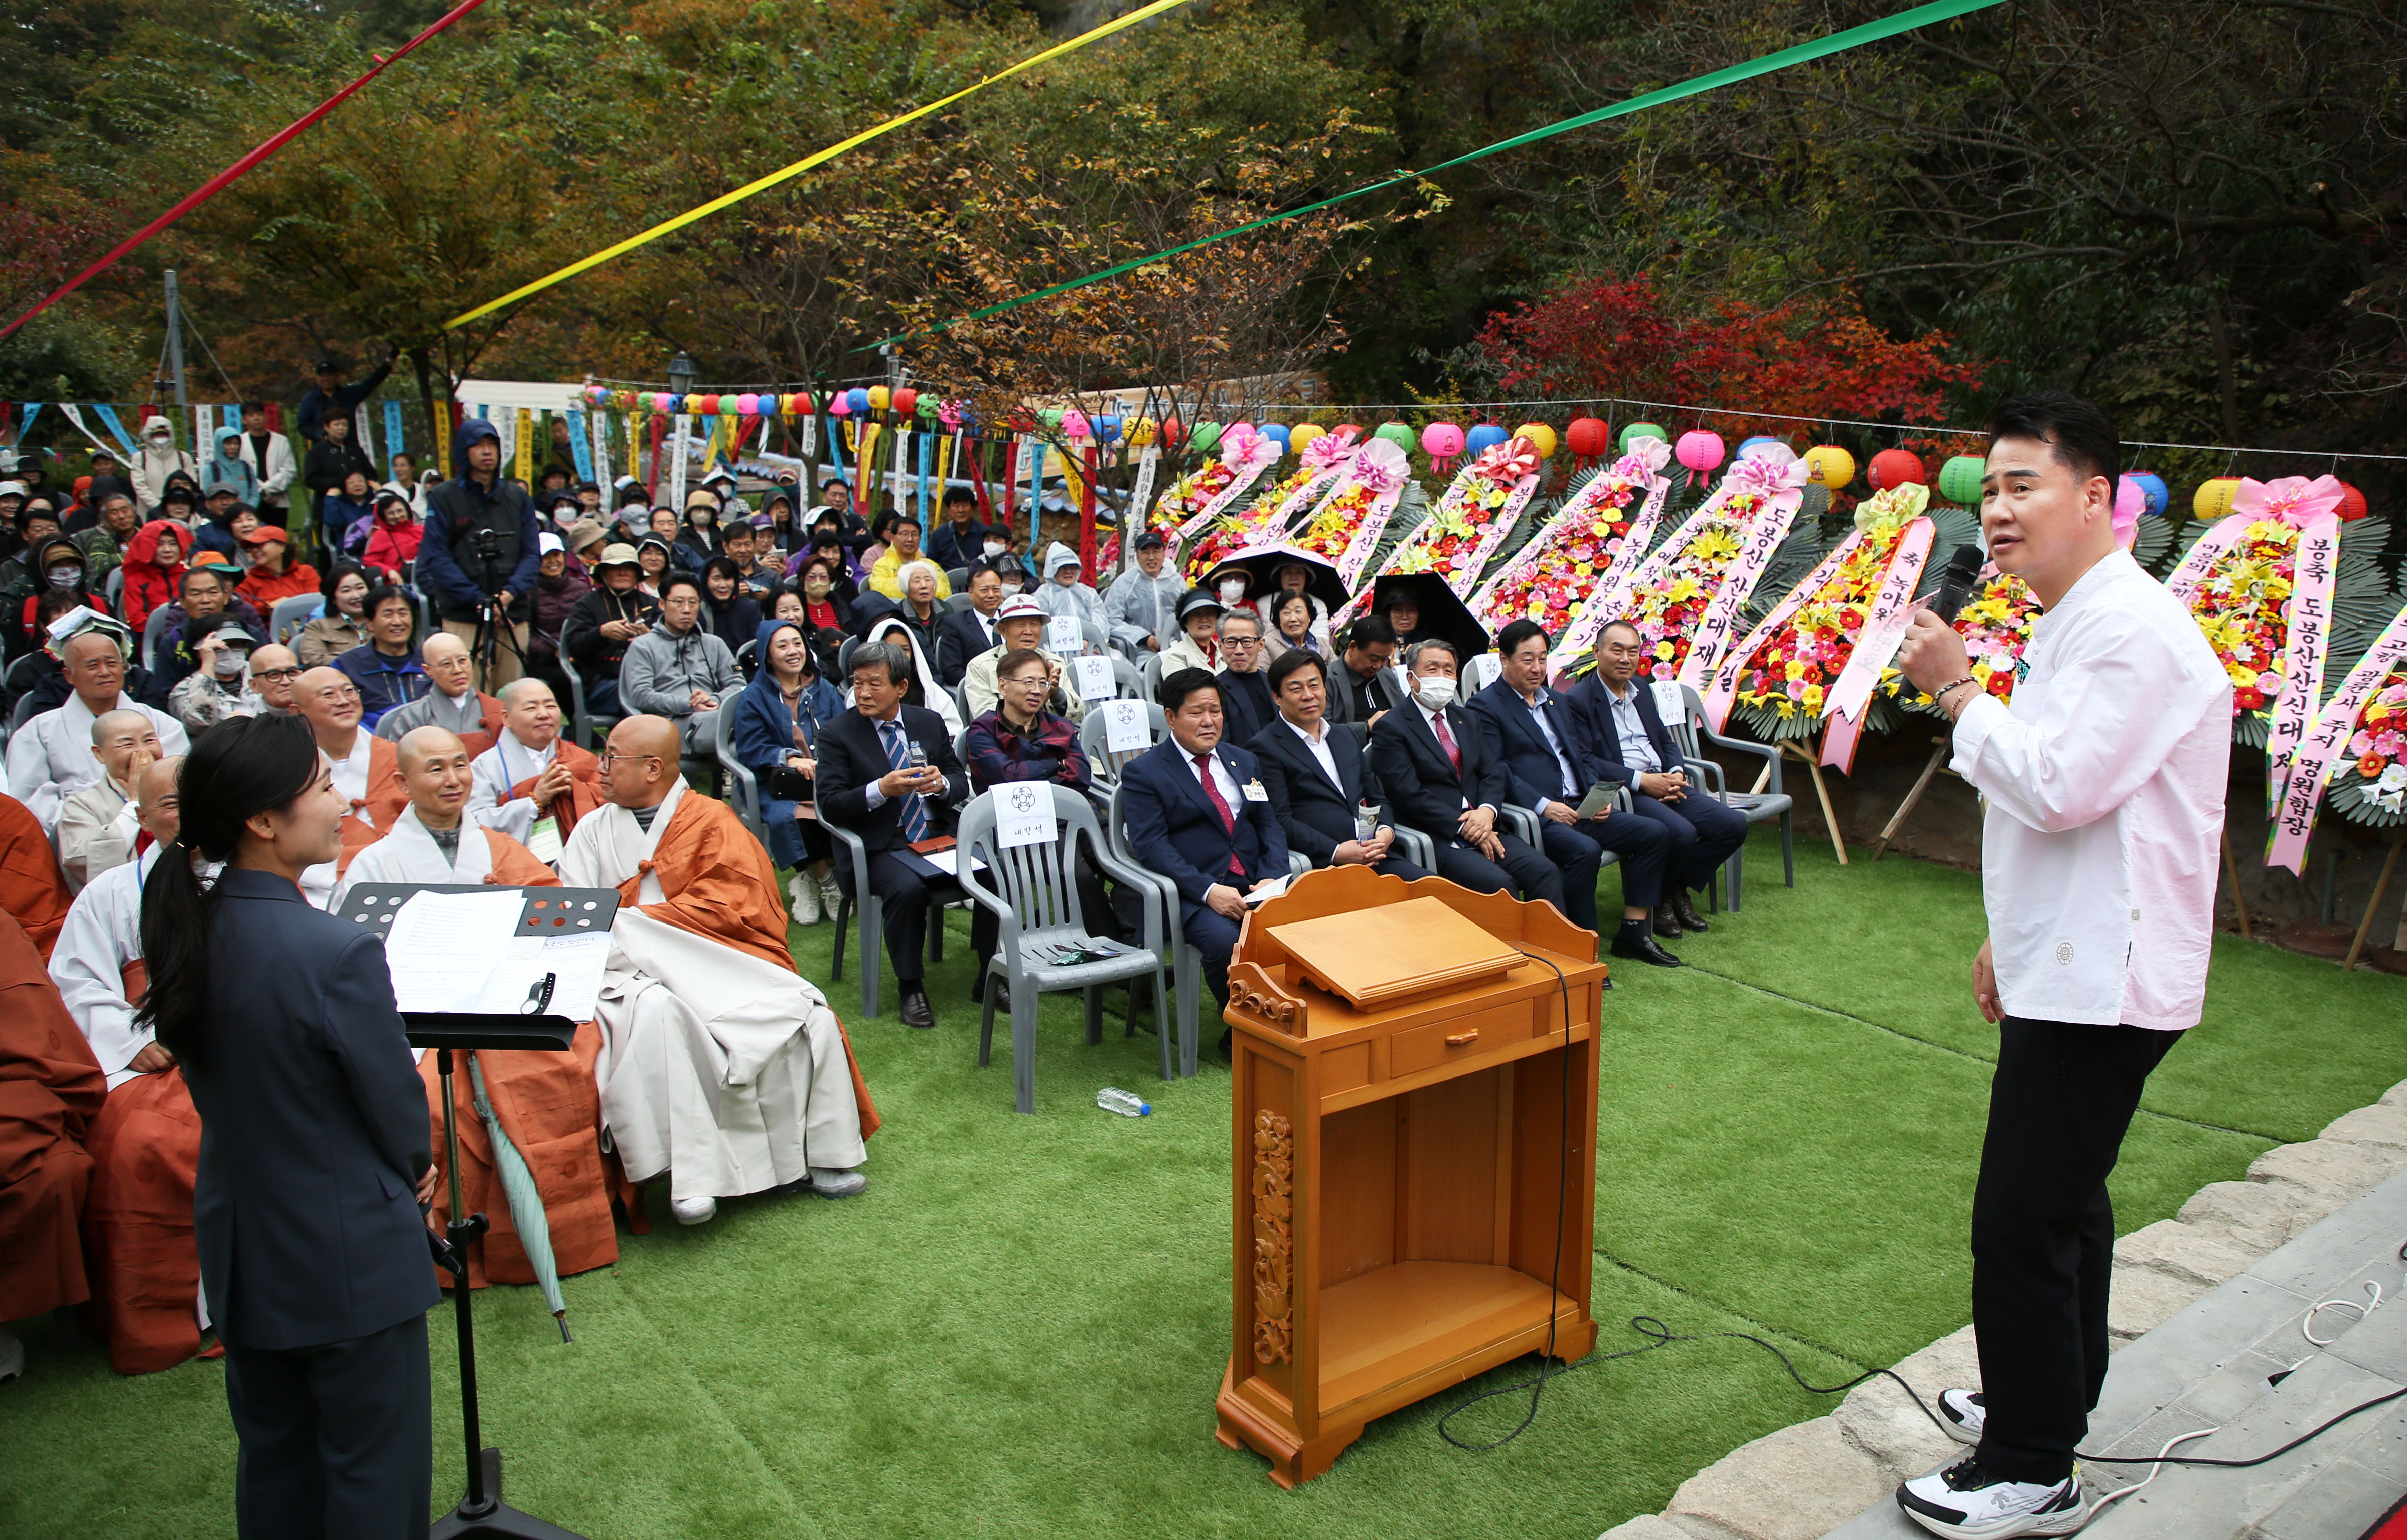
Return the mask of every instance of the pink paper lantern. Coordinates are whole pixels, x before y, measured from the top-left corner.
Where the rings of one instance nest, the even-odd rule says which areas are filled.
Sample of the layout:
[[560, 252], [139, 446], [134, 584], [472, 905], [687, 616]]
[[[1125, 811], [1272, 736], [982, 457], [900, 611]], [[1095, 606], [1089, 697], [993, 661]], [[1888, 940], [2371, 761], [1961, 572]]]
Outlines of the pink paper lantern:
[[1679, 463], [1693, 472], [1702, 473], [1714, 468], [1721, 463], [1726, 452], [1723, 439], [1716, 434], [1703, 430], [1695, 430], [1683, 435], [1677, 442], [1675, 452]]
[[1081, 411], [1073, 409], [1064, 411], [1061, 418], [1060, 427], [1064, 438], [1071, 441], [1084, 441], [1090, 436], [1090, 427], [1088, 417]]
[[736, 410], [742, 416], [759, 416], [761, 398], [756, 392], [742, 392], [736, 398]]
[[1465, 432], [1458, 425], [1447, 422], [1434, 422], [1424, 428], [1420, 436], [1421, 448], [1434, 461], [1450, 461], [1462, 454], [1465, 445]]
[[828, 408], [830, 415], [841, 418], [850, 415], [851, 408], [847, 392], [838, 391], [831, 394]]

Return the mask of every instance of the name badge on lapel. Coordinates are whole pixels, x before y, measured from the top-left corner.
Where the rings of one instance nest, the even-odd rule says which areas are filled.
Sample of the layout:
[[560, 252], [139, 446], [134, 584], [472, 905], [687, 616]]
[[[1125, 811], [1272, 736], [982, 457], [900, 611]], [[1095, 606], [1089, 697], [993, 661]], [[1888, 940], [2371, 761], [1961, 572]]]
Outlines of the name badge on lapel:
[[1250, 802], [1264, 802], [1268, 801], [1266, 790], [1259, 779], [1246, 782], [1242, 789], [1245, 799]]

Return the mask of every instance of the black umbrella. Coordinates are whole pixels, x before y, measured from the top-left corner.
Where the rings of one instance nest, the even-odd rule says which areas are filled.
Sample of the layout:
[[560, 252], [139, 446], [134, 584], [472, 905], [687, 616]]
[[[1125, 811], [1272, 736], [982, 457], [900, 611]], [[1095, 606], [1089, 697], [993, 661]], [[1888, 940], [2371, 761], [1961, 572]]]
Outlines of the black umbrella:
[[1438, 573], [1384, 574], [1374, 581], [1371, 608], [1373, 613], [1385, 614], [1392, 600], [1402, 595], [1418, 608], [1418, 621], [1414, 636], [1438, 636], [1455, 644], [1460, 652], [1459, 672], [1468, 673], [1471, 660], [1492, 649], [1492, 638]]
[[1334, 565], [1324, 558], [1288, 544], [1268, 544], [1246, 548], [1218, 563], [1200, 585], [1207, 590], [1217, 591], [1217, 581], [1222, 572], [1235, 570], [1244, 572], [1249, 579], [1249, 593], [1256, 598], [1267, 597], [1275, 584], [1275, 573], [1289, 564], [1303, 566], [1309, 574], [1305, 591], [1332, 613], [1343, 607], [1350, 596]]

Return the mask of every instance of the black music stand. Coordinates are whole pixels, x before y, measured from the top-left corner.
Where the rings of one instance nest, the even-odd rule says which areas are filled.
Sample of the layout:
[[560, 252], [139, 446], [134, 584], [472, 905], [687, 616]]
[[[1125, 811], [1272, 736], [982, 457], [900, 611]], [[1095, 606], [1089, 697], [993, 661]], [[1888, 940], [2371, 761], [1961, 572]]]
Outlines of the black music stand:
[[[435, 1245], [437, 1261], [452, 1274], [466, 1466], [466, 1493], [453, 1510], [431, 1527], [430, 1540], [507, 1537], [511, 1540], [579, 1540], [583, 1537], [502, 1504], [501, 1451], [482, 1445], [473, 1331], [472, 1290], [467, 1285], [465, 1247], [489, 1227], [485, 1214], [462, 1215], [453, 1082], [453, 1051], [481, 1048], [561, 1051], [571, 1049], [578, 1022], [548, 1014], [407, 1012], [402, 1014], [411, 1045], [435, 1051], [443, 1099], [449, 1219], [445, 1239]], [[524, 904], [514, 934], [530, 936], [561, 936], [608, 930], [620, 903], [615, 889], [518, 888]], [[479, 885], [393, 883], [358, 883], [336, 910], [337, 917], [385, 934], [401, 905], [416, 892], [491, 893], [496, 888]]]

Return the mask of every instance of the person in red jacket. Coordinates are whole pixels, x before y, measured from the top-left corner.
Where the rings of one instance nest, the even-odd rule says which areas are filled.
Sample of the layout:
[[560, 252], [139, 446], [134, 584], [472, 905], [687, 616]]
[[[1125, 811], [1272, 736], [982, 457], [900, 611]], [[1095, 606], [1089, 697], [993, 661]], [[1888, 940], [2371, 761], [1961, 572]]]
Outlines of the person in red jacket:
[[156, 518], [144, 523], [123, 550], [122, 565], [125, 577], [121, 598], [123, 620], [140, 635], [152, 610], [177, 603], [192, 535], [181, 521]]
[[423, 536], [423, 527], [418, 522], [409, 503], [398, 493], [388, 489], [377, 495], [375, 517], [376, 528], [367, 540], [363, 560], [368, 566], [401, 574], [404, 578], [417, 559]]
[[263, 524], [241, 537], [254, 554], [253, 562], [235, 592], [263, 614], [271, 615], [276, 603], [287, 598], [317, 593], [320, 577], [311, 565], [290, 559], [290, 536], [284, 529]]

